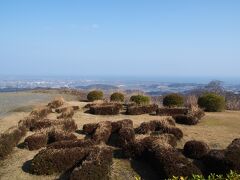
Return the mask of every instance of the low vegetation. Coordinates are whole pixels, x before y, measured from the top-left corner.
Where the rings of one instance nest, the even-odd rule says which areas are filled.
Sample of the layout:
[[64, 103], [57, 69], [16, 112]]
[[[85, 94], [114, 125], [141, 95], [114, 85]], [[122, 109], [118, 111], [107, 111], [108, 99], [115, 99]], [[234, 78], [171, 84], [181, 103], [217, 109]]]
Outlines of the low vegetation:
[[[191, 179], [194, 180], [207, 180], [205, 179], [210, 180], [239, 180], [240, 178], [240, 174], [238, 174], [238, 173], [234, 171], [231, 171], [225, 175], [220, 174], [216, 174], [212, 173], [206, 177], [205, 177], [202, 175], [192, 175]], [[175, 176], [170, 179], [172, 180], [180, 180], [178, 179], [185, 180], [189, 180], [189, 177], [185, 177], [181, 176], [179, 177]]]
[[124, 94], [118, 92], [114, 92], [116, 93], [111, 94], [110, 99], [110, 101], [115, 102], [124, 102], [125, 96], [124, 98]]
[[143, 122], [140, 126], [135, 129], [135, 132], [138, 134], [147, 134], [152, 133], [157, 134], [158, 131], [158, 134], [165, 134], [163, 133], [173, 134], [177, 139], [181, 139], [183, 137], [183, 133], [179, 128], [175, 127], [175, 125], [174, 120], [170, 119], [165, 119], [161, 120], [155, 120], [148, 122]]
[[96, 90], [89, 92], [87, 96], [88, 101], [92, 102], [96, 100], [102, 100], [103, 98], [103, 92], [99, 90]]
[[198, 105], [206, 111], [209, 112], [220, 112], [224, 110], [225, 106], [225, 98], [222, 96], [212, 93], [209, 93], [205, 94], [203, 96], [199, 97], [198, 101]]
[[127, 107], [126, 114], [129, 115], [135, 115], [148, 114], [155, 113], [157, 111], [158, 107], [159, 106], [155, 104], [151, 104], [149, 105], [139, 105], [141, 106], [137, 105], [138, 106], [134, 105], [130, 105]]
[[89, 154], [82, 163], [78, 167], [74, 168], [70, 176], [70, 180], [88, 179], [90, 180], [109, 179], [110, 168], [112, 163], [113, 154], [111, 149], [107, 147], [96, 147], [92, 149]]
[[49, 108], [55, 109], [61, 107], [64, 103], [64, 99], [61, 97], [57, 97], [59, 98], [56, 98], [46, 106], [50, 107]]
[[44, 149], [39, 152], [33, 159], [31, 163], [31, 173], [38, 175], [49, 175], [58, 172], [63, 172], [68, 170], [71, 168], [87, 156], [89, 150], [84, 149], [77, 147], [76, 148], [62, 149]]
[[196, 125], [199, 121], [199, 119], [193, 116], [189, 115], [177, 115], [172, 117], [175, 119], [176, 123], [180, 124], [191, 125]]
[[[30, 116], [20, 122], [18, 126], [1, 135], [0, 140], [0, 158], [4, 157], [11, 152], [14, 147], [18, 144], [21, 138], [25, 136], [27, 130], [32, 131], [31, 135], [25, 138], [24, 144], [30, 150], [37, 150], [42, 148], [34, 157], [30, 164], [30, 173], [38, 175], [47, 175], [59, 173], [63, 176], [67, 174], [69, 179], [76, 180], [80, 177], [83, 179], [109, 179], [113, 157], [116, 153], [115, 150], [121, 152], [121, 158], [129, 158], [134, 161], [136, 160], [148, 164], [160, 179], [178, 178], [185, 179], [203, 179], [203, 177], [220, 178], [238, 177], [240, 176], [232, 171], [240, 172], [240, 139], [236, 139], [225, 149], [210, 149], [208, 145], [201, 141], [193, 140], [186, 142], [183, 149], [177, 149], [177, 142], [182, 139], [185, 132], [182, 127], [176, 126], [176, 123], [186, 124], [191, 125], [195, 124], [204, 116], [204, 112], [196, 106], [180, 107], [170, 107], [158, 108], [158, 106], [153, 104], [135, 104], [127, 107], [127, 114], [141, 114], [157, 112], [157, 114], [174, 116], [154, 120], [144, 121], [138, 126], [134, 128], [132, 120], [126, 119], [115, 121], [102, 121], [95, 123], [84, 124], [82, 129], [78, 130], [86, 134], [82, 140], [74, 132], [78, 129], [75, 121], [67, 116], [59, 119], [55, 119], [51, 118], [53, 114], [47, 115], [52, 112], [56, 115], [62, 115], [70, 109], [74, 111], [80, 108], [67, 107], [60, 105], [48, 105], [42, 108], [46, 110], [30, 112]], [[114, 114], [115, 110], [110, 109], [117, 107], [122, 110], [122, 104], [118, 103], [103, 103], [96, 102], [87, 108], [100, 108], [100, 112], [94, 114]], [[210, 173], [223, 174], [223, 176], [217, 176]], [[132, 112], [128, 113], [130, 108]]]
[[104, 103], [102, 104], [98, 104], [90, 106], [89, 111], [91, 114], [98, 115], [115, 115], [119, 114], [121, 109], [122, 109], [122, 105], [117, 103]]
[[201, 141], [191, 140], [193, 141], [189, 141], [185, 143], [184, 148], [184, 154], [185, 156], [190, 158], [193, 159], [200, 159], [205, 155], [207, 154], [210, 149], [208, 145], [205, 143]]
[[166, 95], [163, 99], [163, 105], [167, 107], [182, 107], [184, 103], [184, 100], [183, 96], [182, 96], [178, 94], [168, 94], [170, 95]]
[[156, 112], [156, 115], [163, 116], [168, 116], [181, 115], [185, 115], [189, 113], [190, 109], [188, 108], [181, 108], [183, 107], [177, 108], [172, 108], [164, 107], [162, 108], [158, 108]]
[[11, 153], [14, 147], [18, 144], [22, 137], [26, 135], [26, 128], [22, 126], [18, 126], [10, 128], [8, 130], [0, 135], [0, 159], [2, 159], [4, 158]]
[[134, 95], [130, 97], [130, 101], [133, 102], [138, 105], [148, 105], [150, 102], [150, 98], [148, 96], [140, 95]]

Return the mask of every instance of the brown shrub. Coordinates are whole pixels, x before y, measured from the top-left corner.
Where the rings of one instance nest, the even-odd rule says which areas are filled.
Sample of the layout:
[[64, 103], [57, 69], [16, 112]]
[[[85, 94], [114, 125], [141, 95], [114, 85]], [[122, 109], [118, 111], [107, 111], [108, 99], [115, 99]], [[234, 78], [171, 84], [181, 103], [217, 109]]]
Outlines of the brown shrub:
[[130, 115], [134, 115], [149, 114], [155, 112], [156, 112], [157, 108], [158, 110], [158, 105], [154, 104], [150, 105], [146, 105], [138, 106], [128, 106], [127, 109], [126, 114]]
[[75, 132], [77, 129], [77, 125], [73, 119], [65, 119], [60, 123], [62, 124], [62, 128], [64, 131], [71, 132]]
[[91, 114], [100, 115], [115, 115], [119, 114], [121, 109], [122, 109], [122, 105], [120, 104], [114, 103], [110, 103], [108, 104], [98, 104], [90, 107], [90, 112]]
[[54, 111], [58, 113], [62, 113], [66, 111], [70, 108], [74, 110], [74, 111], [79, 110], [79, 106], [72, 106], [68, 107], [58, 108]]
[[112, 129], [111, 122], [109, 121], [106, 121], [98, 123], [98, 126], [93, 135], [92, 138], [96, 143], [98, 143], [102, 142], [107, 143], [109, 138], [111, 134]]
[[205, 116], [205, 114], [204, 110], [203, 110], [197, 106], [193, 106], [195, 107], [192, 107], [190, 112], [189, 113], [190, 115], [198, 119], [199, 120]]
[[45, 118], [48, 114], [52, 112], [51, 108], [47, 107], [39, 107], [37, 108], [30, 113], [30, 116], [36, 119], [40, 119]]
[[150, 123], [148, 122], [145, 122], [141, 123], [139, 127], [135, 128], [135, 132], [138, 134], [145, 134], [149, 133], [151, 128], [150, 127]]
[[199, 159], [201, 158], [208, 153], [209, 149], [209, 146], [205, 143], [201, 141], [197, 141], [193, 140], [191, 141], [189, 141], [185, 143], [184, 148], [184, 155], [190, 158], [195, 159]]
[[152, 151], [148, 151], [146, 156], [149, 161], [150, 162], [152, 167], [159, 173], [160, 177], [165, 179], [170, 178], [174, 176], [192, 177], [193, 174], [197, 175], [201, 175], [202, 174], [200, 170], [190, 161], [177, 152], [176, 150], [163, 147], [159, 148], [156, 148]]
[[75, 111], [80, 109], [80, 107], [78, 106], [72, 106], [73, 110]]
[[181, 139], [183, 136], [183, 132], [178, 128], [174, 126], [175, 124], [171, 119], [167, 118], [168, 119], [159, 120], [155, 120], [148, 122], [143, 122], [139, 127], [135, 129], [135, 132], [138, 134], [145, 134], [156, 131], [159, 131], [159, 134], [164, 133], [173, 134], [177, 139]]
[[210, 150], [207, 154], [202, 157], [202, 161], [205, 167], [206, 173], [206, 175], [208, 175], [212, 173], [219, 174], [226, 174], [227, 170], [226, 165], [225, 155], [225, 151], [223, 150]]
[[176, 123], [180, 124], [191, 125], [195, 125], [199, 122], [198, 118], [195, 117], [190, 115], [177, 115], [172, 117], [175, 119]]
[[122, 127], [119, 131], [119, 140], [118, 144], [120, 147], [124, 147], [125, 146], [129, 143], [133, 143], [135, 140], [135, 133], [133, 128], [125, 127], [123, 129]]
[[39, 132], [37, 133], [36, 133], [27, 137], [24, 142], [25, 146], [30, 150], [36, 150], [46, 146], [48, 142], [48, 137], [47, 133]]
[[138, 140], [133, 143], [129, 147], [128, 152], [132, 157], [139, 158], [146, 161], [150, 163], [151, 166], [155, 169], [158, 174], [159, 172], [160, 179], [164, 179], [171, 178], [174, 176], [187, 176], [191, 177], [193, 173], [194, 174], [201, 174], [201, 172], [193, 163], [189, 161], [183, 156], [177, 152], [177, 150], [172, 147], [172, 146], [168, 143], [172, 141], [168, 134], [166, 137], [165, 135], [161, 137], [155, 136], [149, 136], [140, 140]]
[[77, 148], [63, 149], [45, 149], [40, 151], [32, 160], [30, 169], [31, 173], [39, 175], [48, 175], [52, 174], [56, 172], [62, 172], [66, 171], [70, 169], [83, 160], [87, 155], [89, 150], [88, 150], [81, 148], [75, 147]]
[[64, 99], [61, 97], [57, 97], [59, 98], [56, 98], [46, 106], [50, 107], [48, 108], [54, 108], [52, 109], [58, 108], [64, 104]]
[[183, 137], [183, 133], [182, 130], [176, 127], [165, 127], [167, 128], [163, 129], [163, 133], [173, 134], [178, 140], [182, 138]]
[[158, 108], [156, 112], [157, 115], [164, 116], [173, 116], [181, 114], [188, 114], [189, 110], [188, 108]]
[[175, 120], [171, 117], [172, 118], [168, 117], [170, 118], [166, 118], [162, 121], [162, 123], [167, 124], [169, 124], [171, 126], [175, 126], [176, 124], [175, 125]]
[[22, 121], [21, 119], [18, 123], [18, 126], [22, 126], [29, 130], [30, 130], [30, 129], [37, 120], [37, 119], [31, 116], [27, 116], [29, 117], [25, 117]]
[[90, 152], [89, 156], [85, 159], [80, 167], [76, 167], [72, 172], [71, 177], [70, 175], [70, 180], [80, 180], [78, 179], [87, 180], [94, 180], [105, 179], [109, 179], [110, 165], [111, 167], [112, 161], [112, 151], [110, 148], [104, 147], [96, 147]]
[[23, 126], [15, 126], [17, 127], [12, 127], [10, 128], [5, 132], [0, 135], [0, 159], [4, 158], [6, 156], [11, 153], [14, 147], [18, 144], [22, 137], [26, 135], [26, 128]]
[[139, 127], [135, 129], [135, 132], [139, 134], [145, 134], [155, 131], [163, 131], [163, 129], [167, 128], [165, 127], [170, 127], [175, 126], [175, 123], [173, 119], [171, 118], [164, 118], [166, 119], [158, 120], [153, 120], [149, 122], [145, 122], [141, 123]]
[[71, 148], [78, 147], [82, 148], [86, 148], [90, 147], [94, 145], [94, 142], [91, 140], [77, 139], [75, 140], [67, 140], [55, 142], [51, 144], [48, 145], [47, 148], [60, 149]]
[[172, 134], [163, 134], [159, 135], [156, 135], [158, 136], [154, 135], [149, 136], [152, 137], [156, 138], [156, 143], [161, 144], [169, 144], [173, 147], [176, 147], [177, 145], [177, 138]]
[[35, 131], [40, 130], [46, 128], [48, 128], [54, 125], [55, 123], [49, 119], [41, 119], [43, 120], [32, 121], [30, 125], [30, 131]]
[[61, 113], [66, 111], [69, 107], [62, 107], [64, 108], [59, 108], [55, 109], [56, 114], [57, 113]]
[[74, 110], [73, 107], [67, 107], [66, 110], [63, 111], [60, 116], [57, 117], [57, 119], [65, 119], [72, 118], [74, 114]]
[[233, 170], [237, 172], [240, 172], [240, 138], [236, 139], [234, 139], [231, 144], [227, 147], [225, 154], [225, 158], [228, 165], [228, 169], [231, 170]]
[[95, 103], [94, 103], [89, 103], [85, 105], [84, 108], [90, 109], [89, 108], [96, 105]]
[[29, 126], [30, 124], [30, 128], [28, 128], [32, 131], [35, 131], [47, 128], [49, 128], [57, 126], [61, 128], [61, 129], [65, 131], [72, 132], [76, 131], [77, 127], [77, 126], [74, 120], [72, 119], [65, 119], [55, 120], [45, 119], [41, 119], [43, 120], [38, 120], [28, 121], [30, 122], [25, 121], [25, 125], [27, 122]]
[[98, 125], [97, 123], [91, 123], [87, 124], [84, 124], [83, 127], [83, 133], [90, 135], [92, 135], [95, 131], [97, 129]]
[[70, 133], [60, 130], [52, 129], [52, 130], [48, 132], [48, 144], [59, 141], [68, 140], [74, 140], [78, 138], [74, 135], [75, 134]]
[[122, 120], [114, 122], [111, 123], [112, 127], [112, 133], [118, 132], [121, 128], [130, 127], [128, 128], [133, 128], [133, 121], [129, 119], [125, 119], [123, 120]]
[[190, 108], [199, 106], [198, 105], [198, 98], [196, 96], [192, 95], [188, 96], [185, 96], [185, 99], [184, 106]]
[[155, 136], [150, 136], [144, 137], [140, 139], [137, 139], [133, 142], [126, 145], [123, 149], [127, 157], [131, 157], [138, 158], [143, 156], [147, 149], [149, 149], [153, 147], [157, 148], [158, 147], [163, 147], [172, 149], [172, 147], [175, 147], [177, 143], [175, 142], [177, 141], [175, 137], [176, 136], [174, 136], [170, 134], [161, 134], [163, 135]]

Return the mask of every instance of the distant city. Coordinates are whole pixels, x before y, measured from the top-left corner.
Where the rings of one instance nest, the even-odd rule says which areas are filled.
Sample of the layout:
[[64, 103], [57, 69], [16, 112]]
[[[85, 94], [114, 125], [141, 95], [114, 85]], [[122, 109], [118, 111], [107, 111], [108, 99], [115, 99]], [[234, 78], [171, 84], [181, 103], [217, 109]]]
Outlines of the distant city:
[[[107, 80], [96, 78], [94, 81], [94, 78], [89, 79], [85, 78], [80, 78], [72, 77], [74, 78], [68, 77], [41, 77], [33, 78], [27, 77], [23, 78], [11, 77], [0, 77], [0, 92], [13, 92], [18, 91], [38, 89], [53, 88], [66, 88], [83, 90], [100, 89], [107, 91], [112, 90], [120, 90], [127, 91], [136, 90], [144, 92], [150, 95], [160, 95], [168, 93], [176, 92], [181, 93], [186, 93], [195, 89], [200, 89], [205, 87], [208, 83], [207, 81], [199, 83], [197, 82], [191, 83], [193, 82], [185, 82], [177, 80], [175, 82], [171, 79], [169, 82], [161, 80], [142, 80], [135, 78], [136, 79], [130, 78], [123, 78], [122, 80], [114, 79], [107, 79]], [[235, 94], [240, 94], [240, 84], [231, 83], [227, 82], [222, 82], [223, 88], [227, 91], [233, 92]]]

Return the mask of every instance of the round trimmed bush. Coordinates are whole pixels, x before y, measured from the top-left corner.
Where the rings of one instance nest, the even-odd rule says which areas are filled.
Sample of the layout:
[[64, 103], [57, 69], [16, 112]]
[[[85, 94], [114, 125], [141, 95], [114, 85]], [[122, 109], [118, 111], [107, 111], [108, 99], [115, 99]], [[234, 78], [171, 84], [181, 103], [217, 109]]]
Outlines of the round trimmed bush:
[[101, 100], [103, 97], [103, 92], [98, 90], [94, 90], [94, 91], [89, 92], [87, 96], [87, 99], [90, 101]]
[[168, 94], [170, 95], [166, 95], [163, 100], [163, 105], [169, 107], [179, 107], [183, 106], [184, 102], [184, 100], [182, 96], [178, 94]]
[[195, 159], [199, 159], [201, 158], [208, 153], [209, 149], [209, 146], [205, 143], [201, 141], [191, 140], [193, 141], [189, 141], [185, 143], [184, 148], [184, 155], [190, 158]]
[[138, 105], [145, 105], [150, 103], [150, 98], [148, 96], [140, 95], [133, 95], [132, 97], [131, 95], [130, 101], [131, 101], [137, 104]]
[[110, 100], [116, 102], [123, 102], [124, 100], [124, 94], [117, 92], [114, 93], [110, 96]]
[[206, 111], [209, 112], [220, 112], [224, 110], [225, 106], [225, 98], [222, 96], [218, 95], [214, 93], [209, 93], [204, 95], [200, 97], [199, 97], [198, 101], [198, 105]]

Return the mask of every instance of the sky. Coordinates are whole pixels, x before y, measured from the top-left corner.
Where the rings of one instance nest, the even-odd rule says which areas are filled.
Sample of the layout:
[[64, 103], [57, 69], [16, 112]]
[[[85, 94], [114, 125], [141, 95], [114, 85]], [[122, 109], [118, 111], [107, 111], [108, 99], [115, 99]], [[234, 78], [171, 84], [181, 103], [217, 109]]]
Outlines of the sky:
[[115, 0], [90, 0], [86, 1], [72, 0], [20, 0], [1, 0], [0, 5], [0, 56], [1, 68], [0, 75], [45, 75], [80, 76], [84, 75], [101, 76], [144, 76], [161, 77], [165, 76], [180, 77], [240, 77], [240, 0], [234, 0]]

